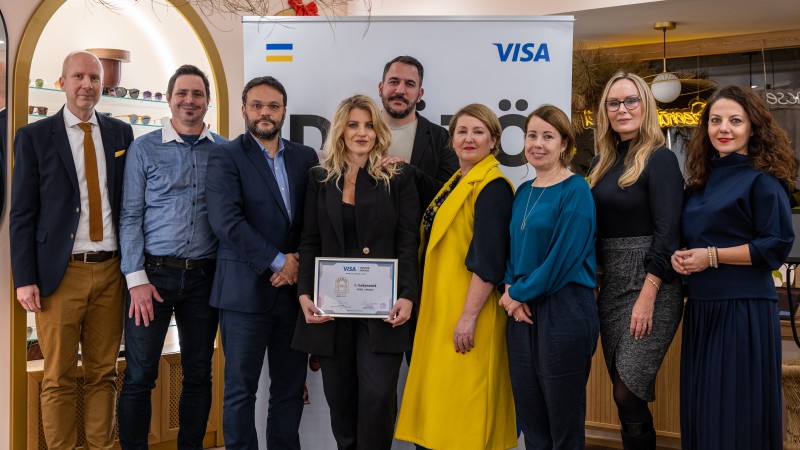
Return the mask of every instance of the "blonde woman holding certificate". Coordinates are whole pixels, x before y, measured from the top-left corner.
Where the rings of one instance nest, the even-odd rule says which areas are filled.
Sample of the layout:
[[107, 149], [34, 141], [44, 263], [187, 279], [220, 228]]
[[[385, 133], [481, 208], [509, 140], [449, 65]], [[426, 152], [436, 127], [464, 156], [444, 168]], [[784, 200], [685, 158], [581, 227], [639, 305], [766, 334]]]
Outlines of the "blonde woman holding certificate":
[[[305, 205], [305, 219], [299, 251], [300, 261], [298, 292], [302, 311], [297, 324], [293, 345], [297, 349], [318, 355], [321, 365], [324, 392], [330, 409], [332, 430], [339, 450], [390, 450], [397, 411], [396, 389], [403, 352], [412, 349], [413, 327], [406, 325], [418, 296], [417, 273], [417, 250], [419, 243], [419, 202], [413, 178], [401, 165], [381, 165], [381, 158], [386, 155], [391, 139], [391, 131], [382, 119], [375, 103], [367, 96], [357, 95], [342, 101], [336, 110], [324, 148], [321, 164], [311, 170]], [[396, 292], [398, 299], [385, 318], [330, 318], [313, 303], [315, 257], [353, 258], [389, 258], [398, 260]]]

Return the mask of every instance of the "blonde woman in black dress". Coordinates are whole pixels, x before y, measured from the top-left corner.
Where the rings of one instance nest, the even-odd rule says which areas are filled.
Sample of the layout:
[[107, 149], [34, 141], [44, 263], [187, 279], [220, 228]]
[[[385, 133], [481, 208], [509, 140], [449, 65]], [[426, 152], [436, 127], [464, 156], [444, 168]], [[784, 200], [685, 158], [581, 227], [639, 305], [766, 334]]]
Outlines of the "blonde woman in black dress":
[[603, 349], [622, 426], [622, 440], [625, 449], [655, 449], [655, 430], [647, 403], [655, 400], [654, 380], [677, 328], [683, 307], [680, 284], [671, 267], [670, 258], [680, 243], [679, 227], [684, 183], [676, 156], [664, 146], [664, 137], [658, 125], [656, 103], [646, 83], [636, 75], [619, 72], [606, 85], [599, 108], [595, 133], [596, 158], [589, 176], [597, 212], [599, 246], [598, 265], [603, 267], [598, 303]]

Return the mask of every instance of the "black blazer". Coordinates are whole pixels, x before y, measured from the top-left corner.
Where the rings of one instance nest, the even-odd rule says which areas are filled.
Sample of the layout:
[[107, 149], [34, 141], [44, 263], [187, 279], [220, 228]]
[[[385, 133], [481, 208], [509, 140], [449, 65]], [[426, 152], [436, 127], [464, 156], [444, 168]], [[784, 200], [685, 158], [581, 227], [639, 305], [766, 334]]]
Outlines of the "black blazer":
[[410, 163], [414, 168], [413, 172], [419, 196], [420, 214], [424, 211], [444, 184], [459, 168], [459, 164], [456, 154], [451, 148], [447, 129], [433, 123], [417, 113], [418, 122], [411, 155]]
[[219, 242], [216, 269], [210, 301], [212, 307], [242, 312], [267, 313], [279, 296], [297, 305], [296, 286], [273, 287], [269, 280], [273, 273], [269, 266], [279, 252], [284, 254], [297, 252], [303, 220], [303, 204], [308, 178], [308, 170], [318, 163], [316, 152], [309, 147], [284, 140], [284, 161], [289, 182], [290, 200], [294, 214], [291, 220], [282, 199], [277, 182], [258, 144], [248, 132], [233, 140], [217, 147], [209, 155], [206, 183], [206, 194], [209, 223]]
[[[17, 132], [14, 143], [15, 156], [9, 219], [11, 261], [15, 287], [37, 284], [42, 296], [51, 295], [61, 283], [71, 254], [80, 214], [80, 194], [74, 160], [65, 127], [62, 108], [54, 115], [23, 127]], [[96, 113], [101, 134], [106, 162], [107, 186], [115, 231], [118, 236], [122, 183], [126, 150], [134, 138], [130, 124]]]
[[[398, 298], [406, 298], [418, 304], [418, 262], [419, 228], [418, 199], [415, 184], [406, 170], [407, 166], [401, 166], [401, 172], [391, 178], [388, 191], [385, 183], [374, 180], [365, 168], [358, 171], [355, 189], [355, 208], [358, 244], [365, 258], [397, 258], [399, 263], [398, 274]], [[313, 299], [314, 258], [319, 256], [345, 257], [341, 180], [337, 186], [334, 180], [323, 182], [327, 172], [319, 166], [310, 171], [305, 204], [305, 219], [300, 247], [300, 265], [298, 283], [298, 295], [310, 295]], [[336, 320], [320, 324], [307, 324], [301, 310], [293, 341], [293, 347], [306, 352], [324, 356], [333, 356]], [[411, 349], [413, 338], [413, 327], [407, 324], [394, 328], [380, 319], [369, 319], [368, 323], [370, 347], [373, 352], [403, 352]]]

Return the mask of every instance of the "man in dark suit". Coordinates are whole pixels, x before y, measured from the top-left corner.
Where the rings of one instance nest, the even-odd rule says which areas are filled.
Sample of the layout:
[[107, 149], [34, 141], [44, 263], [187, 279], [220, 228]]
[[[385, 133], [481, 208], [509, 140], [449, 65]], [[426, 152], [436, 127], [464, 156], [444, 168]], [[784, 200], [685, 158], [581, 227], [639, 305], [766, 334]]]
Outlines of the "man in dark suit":
[[95, 56], [86, 52], [72, 52], [64, 60], [60, 83], [66, 95], [66, 105], [56, 115], [20, 128], [15, 139], [15, 160], [9, 221], [10, 225], [11, 261], [17, 300], [25, 309], [36, 313], [37, 333], [44, 360], [41, 400], [42, 422], [48, 449], [75, 449], [77, 442], [74, 374], [80, 345], [84, 378], [85, 432], [88, 448], [111, 448], [114, 440], [113, 432], [116, 367], [122, 332], [123, 297], [124, 281], [121, 273], [117, 239], [125, 153], [134, 136], [130, 125], [94, 112], [102, 91], [103, 68]]
[[384, 68], [382, 81], [378, 85], [383, 107], [381, 114], [392, 130], [392, 144], [389, 149], [389, 156], [384, 158], [384, 164], [403, 162], [411, 165], [415, 179], [420, 202], [420, 213], [424, 211], [444, 184], [459, 167], [458, 159], [449, 144], [449, 137], [446, 129], [431, 122], [416, 112], [424, 94], [422, 86], [424, 71], [422, 64], [415, 58], [410, 56], [398, 56], [387, 63]]
[[248, 131], [212, 153], [208, 165], [206, 192], [210, 225], [219, 240], [216, 271], [210, 304], [218, 308], [223, 349], [226, 357], [223, 415], [223, 429], [226, 448], [256, 450], [258, 446], [254, 420], [256, 392], [266, 350], [270, 374], [270, 394], [267, 421], [267, 449], [300, 449], [298, 429], [302, 413], [307, 354], [290, 348], [299, 309], [296, 287], [298, 268], [298, 249], [309, 169], [317, 164], [318, 158], [313, 149], [280, 138], [280, 131], [285, 118], [287, 97], [283, 85], [272, 77], [258, 77], [247, 83], [242, 94], [242, 113]]

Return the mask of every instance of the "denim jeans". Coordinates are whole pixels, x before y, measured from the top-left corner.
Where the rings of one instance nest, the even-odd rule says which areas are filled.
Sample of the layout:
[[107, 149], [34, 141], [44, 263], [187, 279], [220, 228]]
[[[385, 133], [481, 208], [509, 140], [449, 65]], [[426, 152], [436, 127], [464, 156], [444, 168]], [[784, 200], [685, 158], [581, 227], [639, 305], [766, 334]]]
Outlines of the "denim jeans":
[[303, 410], [303, 388], [306, 378], [308, 354], [290, 348], [299, 309], [294, 289], [283, 289], [285, 295], [279, 295], [269, 313], [248, 313], [224, 309], [220, 310], [220, 331], [225, 357], [225, 381], [223, 415], [223, 432], [227, 450], [259, 450], [259, 446], [255, 424], [255, 406], [258, 384], [265, 356], [268, 360], [270, 383], [267, 415], [266, 448], [270, 450], [300, 450], [299, 427]]
[[128, 317], [131, 299], [126, 294], [125, 323], [124, 327], [126, 367], [122, 390], [118, 404], [119, 433], [121, 448], [126, 449], [147, 449], [151, 417], [151, 391], [155, 387], [159, 372], [159, 364], [171, 317], [174, 313], [178, 330], [183, 378], [179, 410], [178, 449], [202, 449], [212, 398], [211, 363], [218, 322], [218, 310], [208, 305], [215, 268], [213, 264], [200, 268], [189, 270], [146, 264], [145, 269], [149, 279], [163, 299], [163, 303], [153, 300], [154, 318], [148, 327], [135, 325], [135, 320]]

